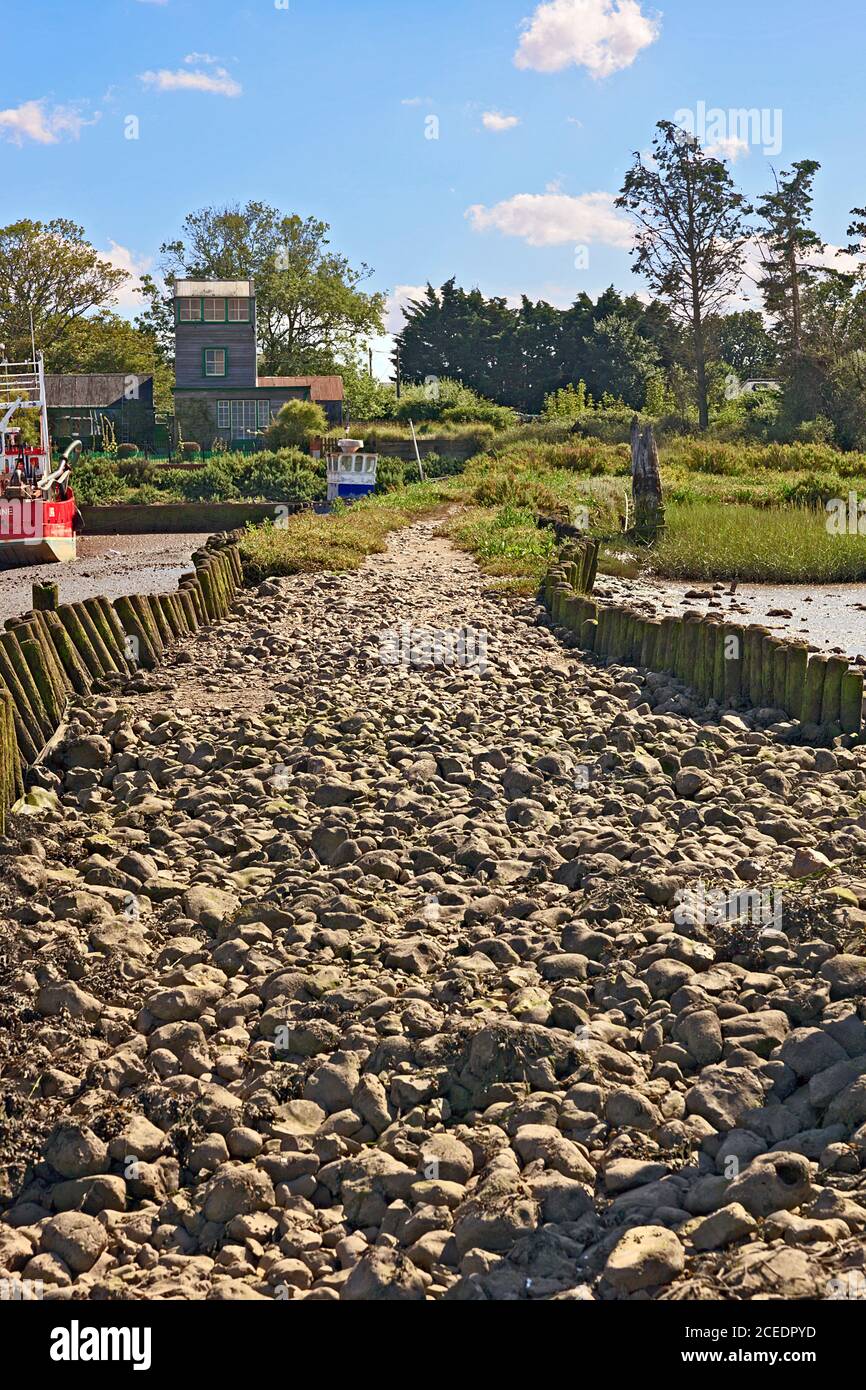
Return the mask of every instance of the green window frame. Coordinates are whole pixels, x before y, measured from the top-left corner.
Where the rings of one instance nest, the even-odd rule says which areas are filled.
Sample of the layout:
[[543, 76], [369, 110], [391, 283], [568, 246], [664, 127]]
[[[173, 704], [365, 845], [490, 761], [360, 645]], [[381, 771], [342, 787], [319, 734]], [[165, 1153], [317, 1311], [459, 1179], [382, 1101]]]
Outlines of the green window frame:
[[[202, 306], [203, 302], [200, 298], [183, 296], [177, 298], [177, 306], [176, 321], [179, 323], [201, 323], [203, 310]], [[181, 309], [182, 305], [196, 305], [197, 309], [197, 313], [192, 317], [186, 318], [181, 315]]]
[[[218, 296], [188, 297], [179, 296], [176, 299], [175, 323], [180, 324], [205, 324], [212, 327], [216, 324], [251, 324], [251, 301], [249, 297]], [[221, 317], [205, 317], [205, 301], [211, 304], [222, 302], [223, 310]], [[181, 307], [183, 305], [197, 304], [197, 312], [194, 317], [188, 318], [181, 317]], [[239, 311], [243, 306], [243, 313]], [[237, 312], [231, 311], [237, 308]]]
[[[202, 375], [206, 378], [224, 378], [228, 376], [229, 368], [229, 357], [228, 348], [223, 346], [216, 346], [212, 345], [203, 349], [202, 354]], [[223, 353], [223, 371], [208, 371], [208, 353]]]

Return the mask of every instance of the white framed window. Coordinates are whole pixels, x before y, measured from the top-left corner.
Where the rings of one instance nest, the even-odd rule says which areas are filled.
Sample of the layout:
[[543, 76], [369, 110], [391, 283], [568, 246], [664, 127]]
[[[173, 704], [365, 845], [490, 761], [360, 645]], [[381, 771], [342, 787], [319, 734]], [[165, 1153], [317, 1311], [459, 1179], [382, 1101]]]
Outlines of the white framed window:
[[227, 373], [227, 351], [223, 348], [207, 348], [204, 354], [204, 373], [206, 377], [225, 377]]
[[217, 401], [217, 429], [222, 430], [229, 431], [231, 427], [231, 401]]
[[226, 322], [226, 302], [225, 298], [205, 298], [203, 302], [204, 306], [204, 322]]
[[178, 318], [180, 322], [201, 322], [201, 301], [197, 298], [192, 298], [187, 297], [178, 299]]
[[259, 400], [257, 403], [258, 425], [259, 429], [263, 429], [267, 428], [271, 420], [271, 412], [270, 401], [266, 400]]
[[229, 298], [227, 301], [227, 307], [228, 311], [227, 316], [229, 322], [249, 322], [250, 316], [250, 302], [248, 298]]

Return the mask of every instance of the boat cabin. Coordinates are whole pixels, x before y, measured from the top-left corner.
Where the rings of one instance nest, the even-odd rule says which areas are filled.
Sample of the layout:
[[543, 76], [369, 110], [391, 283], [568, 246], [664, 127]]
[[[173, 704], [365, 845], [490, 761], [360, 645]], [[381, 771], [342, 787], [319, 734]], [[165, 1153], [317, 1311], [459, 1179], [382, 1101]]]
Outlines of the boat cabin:
[[327, 463], [328, 501], [343, 500], [353, 501], [370, 495], [375, 491], [377, 478], [378, 455], [370, 453], [356, 452], [329, 454]]

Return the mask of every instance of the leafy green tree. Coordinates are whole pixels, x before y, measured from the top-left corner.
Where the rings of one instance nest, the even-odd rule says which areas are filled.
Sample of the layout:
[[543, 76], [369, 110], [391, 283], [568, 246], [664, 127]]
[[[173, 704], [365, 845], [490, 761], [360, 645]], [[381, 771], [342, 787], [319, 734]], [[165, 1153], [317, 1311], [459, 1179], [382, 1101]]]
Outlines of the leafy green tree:
[[277, 449], [294, 447], [307, 443], [312, 437], [325, 435], [328, 431], [327, 418], [322, 408], [316, 402], [298, 399], [286, 402], [265, 432], [266, 443], [270, 449]]
[[585, 381], [581, 380], [575, 385], [571, 383], [546, 396], [542, 413], [543, 419], [552, 420], [574, 421], [592, 407], [592, 398], [588, 394]]
[[762, 314], [756, 310], [735, 312], [714, 318], [708, 326], [714, 356], [729, 365], [742, 381], [765, 378], [771, 375], [777, 364], [777, 346], [772, 336], [768, 331]]
[[5, 345], [7, 360], [20, 362], [31, 355], [31, 312], [37, 348], [49, 356], [72, 327], [86, 315], [111, 305], [128, 277], [127, 272], [108, 263], [87, 240], [83, 228], [68, 219], [58, 218], [45, 222], [23, 219], [0, 229], [0, 340]]
[[804, 292], [820, 278], [823, 272], [814, 267], [814, 258], [825, 251], [825, 243], [811, 225], [814, 200], [814, 180], [821, 166], [815, 160], [802, 160], [775, 178], [775, 190], [761, 198], [756, 209], [761, 219], [761, 242], [763, 273], [758, 283], [763, 295], [767, 312], [774, 321], [781, 349], [788, 358], [791, 372], [796, 372], [803, 351], [802, 330], [802, 300]]
[[346, 257], [330, 249], [327, 224], [315, 218], [285, 215], [267, 204], [251, 200], [246, 206], [208, 207], [192, 212], [183, 220], [182, 237], [161, 247], [163, 290], [151, 281], [146, 322], [159, 337], [166, 332], [165, 306], [176, 278], [255, 279], [261, 371], [265, 375], [302, 375], [339, 371], [339, 361], [354, 355], [362, 341], [383, 329], [384, 295], [364, 292], [362, 286], [372, 273], [366, 264], [354, 269]]
[[748, 234], [745, 220], [750, 210], [743, 195], [736, 190], [726, 163], [705, 153], [698, 140], [669, 121], [659, 122], [650, 160], [636, 153], [616, 205], [630, 213], [635, 223], [634, 271], [645, 276], [651, 287], [689, 329], [701, 429], [709, 426], [708, 348], [705, 319], [717, 311], [739, 281], [743, 265], [743, 250]]

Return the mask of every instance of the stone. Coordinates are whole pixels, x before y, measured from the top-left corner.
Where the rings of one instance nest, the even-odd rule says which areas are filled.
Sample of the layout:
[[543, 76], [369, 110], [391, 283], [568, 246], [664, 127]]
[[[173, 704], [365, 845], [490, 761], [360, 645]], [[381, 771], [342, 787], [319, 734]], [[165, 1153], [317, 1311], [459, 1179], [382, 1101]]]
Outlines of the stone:
[[604, 1278], [618, 1293], [629, 1294], [670, 1284], [685, 1269], [685, 1253], [682, 1243], [673, 1232], [659, 1226], [644, 1226], [635, 1228], [626, 1233], [611, 1252], [604, 1269]]

